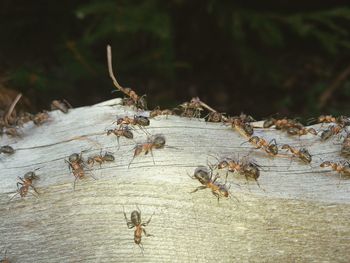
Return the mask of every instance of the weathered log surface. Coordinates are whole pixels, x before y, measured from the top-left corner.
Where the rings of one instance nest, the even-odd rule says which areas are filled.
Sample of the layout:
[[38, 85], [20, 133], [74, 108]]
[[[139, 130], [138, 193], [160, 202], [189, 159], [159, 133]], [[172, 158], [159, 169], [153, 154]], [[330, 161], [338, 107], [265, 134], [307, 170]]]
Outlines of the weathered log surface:
[[[246, 144], [241, 145], [246, 139], [228, 127], [218, 124], [173, 116], [152, 118], [148, 131], [152, 134], [161, 133], [165, 135], [169, 147], [154, 151], [155, 166], [150, 155], [136, 157], [128, 170], [128, 165], [132, 158], [135, 141], [121, 138], [118, 151], [116, 136], [106, 136], [105, 129], [111, 126], [117, 115], [134, 115], [132, 111], [119, 105], [120, 100], [116, 99], [92, 106], [73, 109], [66, 115], [58, 111], [50, 112], [51, 120], [39, 127], [28, 124], [22, 128], [22, 138], [1, 138], [1, 145], [9, 144], [16, 149], [16, 153], [10, 156], [0, 155], [0, 252], [8, 249], [7, 256], [12, 262], [239, 262], [350, 262], [350, 180], [340, 179], [338, 173], [318, 167], [323, 160], [339, 160], [340, 142], [335, 139], [323, 143], [313, 135], [304, 136], [299, 139], [288, 137], [285, 133], [271, 129], [255, 129], [255, 133], [267, 139], [276, 138], [277, 142], [307, 147], [313, 155], [313, 161], [310, 166], [288, 158], [272, 158]], [[254, 181], [247, 183], [244, 178], [229, 175], [230, 191], [235, 198], [217, 200], [208, 189], [190, 194], [200, 184], [188, 177], [198, 165], [206, 165], [207, 161], [215, 162], [214, 156], [236, 155], [243, 156], [250, 152], [250, 156], [263, 167], [259, 181], [264, 191], [258, 187]], [[73, 188], [74, 178], [64, 161], [71, 154], [86, 150], [84, 157], [99, 153], [101, 149], [115, 153], [116, 162], [93, 167], [92, 172], [97, 181], [90, 177], [77, 182], [75, 192]], [[144, 255], [133, 241], [133, 231], [127, 228], [123, 214], [124, 205], [128, 218], [137, 203], [145, 221], [155, 212], [151, 222], [146, 228], [153, 237], [143, 237]], [[37, 168], [40, 180], [34, 183], [40, 194], [38, 199], [32, 195], [10, 199], [15, 193], [17, 177]], [[138, 129], [134, 133], [136, 142], [146, 141], [146, 135]]]

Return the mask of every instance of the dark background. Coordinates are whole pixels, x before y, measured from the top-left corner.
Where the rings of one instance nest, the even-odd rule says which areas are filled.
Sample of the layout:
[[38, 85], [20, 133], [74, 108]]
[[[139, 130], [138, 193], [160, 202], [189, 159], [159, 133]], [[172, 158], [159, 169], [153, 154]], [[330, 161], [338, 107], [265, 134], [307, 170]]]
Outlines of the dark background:
[[279, 113], [283, 115], [307, 117], [322, 113], [341, 114], [350, 114], [349, 100], [350, 96], [350, 6], [347, 1], [288, 1], [284, 0], [250, 1], [181, 0], [119, 1], [106, 0], [74, 1], [69, 0], [55, 1], [38, 0], [34, 1], [0, 0], [0, 108], [6, 108], [17, 92], [22, 92], [24, 96], [19, 107], [23, 107], [32, 112], [49, 108], [51, 100], [66, 98], [73, 106], [90, 105], [123, 94], [111, 92], [114, 88], [108, 76], [106, 61], [106, 44], [112, 44], [114, 70], [121, 85], [135, 89], [140, 95], [147, 94], [149, 107], [173, 107], [196, 96], [218, 110], [232, 114], [238, 114], [243, 111], [259, 118]]

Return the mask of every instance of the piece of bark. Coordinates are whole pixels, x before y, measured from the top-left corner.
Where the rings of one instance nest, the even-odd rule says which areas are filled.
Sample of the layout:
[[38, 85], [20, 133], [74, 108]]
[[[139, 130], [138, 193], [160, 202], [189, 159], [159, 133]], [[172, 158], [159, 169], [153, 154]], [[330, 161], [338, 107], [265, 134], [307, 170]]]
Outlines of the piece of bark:
[[[155, 117], [147, 130], [152, 134], [163, 133], [169, 147], [153, 151], [155, 166], [151, 154], [137, 156], [129, 168], [135, 142], [146, 141], [146, 134], [137, 128], [134, 132], [135, 141], [121, 138], [119, 151], [116, 136], [106, 136], [106, 128], [111, 128], [117, 116], [134, 115], [132, 110], [119, 105], [120, 100], [116, 99], [88, 107], [73, 109], [67, 115], [58, 111], [50, 112], [50, 121], [38, 127], [29, 122], [21, 130], [22, 138], [1, 138], [1, 145], [10, 145], [17, 151], [11, 156], [0, 155], [0, 251], [7, 249], [7, 256], [11, 262], [238, 262], [348, 262], [350, 258], [350, 180], [341, 179], [334, 171], [318, 167], [323, 160], [339, 160], [341, 142], [334, 139], [324, 142], [312, 135], [303, 136], [299, 139], [273, 129], [255, 129], [255, 134], [269, 140], [275, 137], [279, 144], [287, 143], [308, 148], [313, 156], [311, 165], [304, 164], [295, 159], [269, 157], [263, 152], [252, 148], [243, 137], [229, 127], [216, 123], [207, 123], [202, 120], [168, 116]], [[229, 175], [231, 198], [217, 200], [208, 189], [191, 193], [200, 183], [189, 177], [197, 166], [216, 161], [213, 156], [237, 155], [241, 157], [248, 154], [263, 168], [259, 182], [264, 191], [253, 181], [246, 182], [241, 176]], [[91, 177], [77, 181], [73, 192], [74, 178], [64, 160], [72, 153], [79, 153], [84, 150], [83, 158], [100, 153], [100, 149], [114, 153], [116, 160], [112, 163], [104, 163], [101, 168], [97, 165], [91, 170], [96, 180]], [[134, 230], [127, 228], [123, 213], [123, 205], [128, 218], [137, 205], [141, 208], [143, 222], [155, 213], [146, 231], [154, 236], [142, 238], [144, 255], [133, 240]], [[41, 179], [33, 183], [40, 194], [38, 198], [29, 194], [24, 198], [16, 197], [10, 200], [16, 191], [17, 177], [38, 168], [36, 173]]]

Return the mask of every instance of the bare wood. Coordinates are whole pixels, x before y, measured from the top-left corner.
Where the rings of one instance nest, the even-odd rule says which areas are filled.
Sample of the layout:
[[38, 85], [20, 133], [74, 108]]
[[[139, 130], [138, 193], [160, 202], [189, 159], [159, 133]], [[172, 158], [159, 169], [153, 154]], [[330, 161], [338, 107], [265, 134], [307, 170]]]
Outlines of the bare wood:
[[[206, 123], [201, 120], [170, 116], [151, 119], [150, 134], [162, 133], [166, 136], [168, 148], [153, 151], [155, 166], [151, 156], [137, 156], [129, 169], [127, 167], [133, 155], [134, 141], [121, 138], [119, 151], [115, 137], [105, 135], [105, 129], [113, 127], [112, 122], [119, 116], [136, 114], [131, 109], [119, 106], [120, 100], [111, 100], [94, 106], [73, 109], [66, 115], [57, 110], [50, 113], [51, 121], [38, 127], [30, 123], [24, 125], [22, 138], [1, 138], [1, 145], [9, 144], [17, 150], [14, 155], [0, 157], [0, 253], [6, 249], [8, 259], [12, 262], [238, 262], [349, 262], [350, 210], [350, 180], [340, 180], [336, 173], [318, 166], [323, 160], [339, 160], [340, 143], [336, 139], [323, 143], [312, 135], [303, 136], [300, 140], [273, 129], [255, 129], [255, 134], [268, 140], [275, 138], [279, 144], [288, 143], [307, 147], [313, 155], [313, 162], [309, 166], [288, 158], [269, 158], [262, 152], [254, 151], [249, 155], [264, 168], [258, 181], [265, 191], [261, 190], [254, 181], [247, 183], [244, 178], [229, 175], [230, 191], [239, 201], [234, 198], [218, 201], [207, 189], [190, 194], [200, 184], [188, 177], [198, 165], [204, 165], [215, 160], [214, 156], [233, 154], [244, 156], [253, 149], [249, 144], [242, 144], [246, 139], [230, 128], [217, 123]], [[89, 177], [78, 182], [73, 192], [73, 177], [64, 161], [70, 154], [83, 152], [85, 158], [100, 152], [100, 144], [104, 151], [113, 152], [117, 161], [99, 166], [92, 170], [95, 180]], [[133, 241], [133, 230], [128, 229], [123, 214], [123, 205], [128, 217], [138, 204], [145, 222], [155, 212], [145, 231], [155, 236], [143, 237], [144, 255]], [[8, 201], [15, 194], [17, 177], [37, 168], [41, 168], [36, 172], [41, 179], [34, 183], [40, 198], [29, 195], [25, 199], [18, 198]], [[136, 142], [146, 141], [145, 133], [137, 129], [134, 133]]]

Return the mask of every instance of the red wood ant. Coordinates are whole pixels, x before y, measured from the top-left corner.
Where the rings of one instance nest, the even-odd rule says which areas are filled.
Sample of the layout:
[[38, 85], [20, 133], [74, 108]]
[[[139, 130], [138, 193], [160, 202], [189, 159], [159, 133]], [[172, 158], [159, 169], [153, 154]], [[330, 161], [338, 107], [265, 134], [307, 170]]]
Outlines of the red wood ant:
[[344, 127], [340, 125], [329, 125], [327, 129], [322, 131], [321, 136], [321, 140], [323, 141], [327, 140], [332, 136], [341, 133], [343, 131]]
[[120, 143], [119, 141], [120, 137], [124, 137], [128, 139], [133, 139], [133, 134], [129, 126], [120, 126], [119, 128], [111, 129], [107, 130], [107, 135], [114, 134], [116, 137], [117, 135], [118, 149], [120, 148]]
[[209, 188], [214, 196], [217, 197], [218, 203], [220, 198], [225, 197], [229, 197], [229, 191], [225, 184], [223, 184], [216, 182], [219, 177], [217, 176], [219, 175], [213, 176], [212, 168], [210, 172], [209, 171], [206, 167], [199, 167], [195, 169], [194, 174], [195, 175], [189, 177], [197, 180], [203, 185], [198, 187], [194, 190], [190, 192], [193, 193], [199, 191], [197, 190], [202, 190], [208, 188]]
[[337, 162], [326, 161], [322, 163], [321, 162], [320, 167], [330, 167], [335, 171], [341, 174], [342, 175], [350, 176], [350, 163], [348, 161], [336, 163]]
[[[250, 161], [246, 158], [244, 158], [241, 160], [238, 159], [236, 160], [232, 158], [225, 158], [224, 160], [220, 161], [217, 165], [218, 169], [222, 169], [227, 168], [227, 172], [236, 172], [240, 174], [245, 176], [246, 180], [250, 179], [254, 179], [259, 187], [261, 189], [258, 179], [260, 176], [260, 171], [259, 167], [260, 167], [256, 162]], [[228, 174], [228, 173], [226, 175], [227, 178]]]
[[202, 103], [199, 97], [193, 97], [190, 102], [186, 102], [179, 105], [179, 106], [182, 110], [181, 116], [191, 118], [200, 118], [201, 116], [201, 111], [203, 111]]
[[[10, 200], [12, 200], [18, 193], [22, 198], [24, 197], [29, 193], [37, 197], [37, 196], [30, 192], [29, 191], [30, 186], [34, 191], [37, 194], [39, 194], [36, 189], [33, 185], [33, 181], [39, 179], [39, 177], [35, 174], [35, 170], [26, 173], [22, 179], [22, 177], [18, 177], [18, 179], [22, 182], [17, 182], [17, 193], [13, 196], [12, 196]], [[37, 168], [36, 170], [38, 170]]]
[[113, 162], [115, 159], [113, 155], [107, 151], [103, 156], [101, 151], [100, 155], [93, 156], [88, 158], [87, 161], [88, 165], [92, 166], [96, 163], [95, 162], [99, 164], [101, 168], [102, 163], [107, 162]]
[[[75, 177], [75, 179], [73, 184], [73, 188], [75, 191], [75, 185], [77, 180], [85, 177], [85, 164], [83, 159], [82, 156], [83, 150], [80, 154], [74, 153], [69, 156], [68, 160], [65, 160], [65, 162], [69, 164], [69, 168], [72, 172]], [[96, 180], [96, 178], [95, 178], [90, 174], [91, 177]]]
[[304, 162], [309, 163], [312, 161], [312, 157], [308, 150], [306, 148], [302, 148], [298, 150], [299, 149], [294, 148], [291, 146], [287, 144], [284, 144], [282, 147], [282, 149], [286, 149], [286, 150], [291, 152], [293, 155], [297, 157]]
[[124, 216], [128, 228], [131, 229], [135, 227], [134, 236], [134, 241], [140, 248], [143, 254], [143, 246], [141, 241], [142, 237], [142, 233], [144, 233], [146, 237], [152, 236], [154, 235], [148, 234], [146, 232], [145, 227], [150, 223], [154, 213], [152, 215], [149, 219], [149, 220], [144, 223], [142, 223], [141, 215], [141, 211], [137, 205], [137, 210], [132, 211], [130, 221], [127, 217], [123, 206], [123, 210]]
[[261, 138], [257, 136], [253, 136], [247, 141], [249, 142], [256, 146], [256, 149], [261, 149], [261, 148], [267, 153], [270, 155], [274, 156], [278, 154], [278, 148], [277, 143], [275, 139], [273, 139], [269, 142], [268, 142], [263, 138]]
[[160, 134], [156, 134], [156, 135], [148, 137], [148, 139], [145, 143], [139, 144], [137, 144], [134, 148], [134, 155], [128, 166], [128, 169], [135, 158], [135, 157], [139, 155], [143, 152], [146, 155], [150, 152], [152, 156], [153, 162], [155, 165], [153, 154], [153, 149], [161, 149], [165, 147], [166, 140], [165, 139], [164, 135]]
[[309, 133], [315, 135], [317, 135], [317, 131], [313, 128], [301, 128], [301, 129], [296, 127], [292, 127], [288, 129], [287, 132], [290, 135], [299, 135], [297, 136], [307, 135]]
[[150, 112], [150, 118], [153, 118], [157, 116], [164, 115], [168, 116], [169, 115], [175, 115], [175, 112], [169, 109], [162, 110], [158, 107], [155, 108], [155, 109]]
[[33, 123], [38, 126], [43, 124], [44, 123], [48, 121], [49, 117], [49, 116], [48, 112], [44, 111], [44, 112], [37, 113], [35, 116], [34, 114]]
[[62, 101], [58, 100], [53, 100], [51, 104], [51, 110], [59, 110], [64, 113], [68, 113], [69, 109], [73, 108], [72, 107], [68, 101], [64, 99]]

